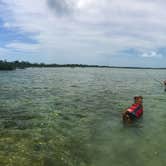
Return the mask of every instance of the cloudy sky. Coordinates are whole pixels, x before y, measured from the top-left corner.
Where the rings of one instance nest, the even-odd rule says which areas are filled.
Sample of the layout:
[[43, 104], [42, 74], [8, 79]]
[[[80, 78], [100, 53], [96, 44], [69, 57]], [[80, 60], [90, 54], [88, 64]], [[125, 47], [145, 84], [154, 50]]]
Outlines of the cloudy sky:
[[0, 0], [0, 59], [5, 59], [10, 61], [15, 60], [26, 60], [32, 62], [58, 63], [62, 64], [67, 63], [96, 64], [101, 65], [130, 66], [141, 66], [166, 67], [166, 0]]

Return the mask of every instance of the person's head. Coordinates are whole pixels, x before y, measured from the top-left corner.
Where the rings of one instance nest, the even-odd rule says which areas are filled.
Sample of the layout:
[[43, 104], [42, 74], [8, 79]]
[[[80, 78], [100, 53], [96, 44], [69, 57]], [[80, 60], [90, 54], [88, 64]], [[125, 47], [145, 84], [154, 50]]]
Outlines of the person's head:
[[165, 86], [166, 84], [166, 80], [165, 79], [163, 83], [164, 83]]
[[142, 104], [143, 100], [143, 97], [141, 96], [135, 96], [134, 99], [134, 103], [141, 104]]

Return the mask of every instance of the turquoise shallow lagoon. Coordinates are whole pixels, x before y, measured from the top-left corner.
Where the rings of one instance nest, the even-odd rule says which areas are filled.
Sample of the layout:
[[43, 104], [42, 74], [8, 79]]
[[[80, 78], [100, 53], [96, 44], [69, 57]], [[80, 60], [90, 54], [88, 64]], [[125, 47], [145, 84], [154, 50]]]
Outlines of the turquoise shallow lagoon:
[[[7, 71], [0, 71], [0, 166], [141, 166], [166, 166], [166, 94], [163, 87], [157, 80], [166, 80], [166, 70], [111, 69], [97, 68], [30, 68], [25, 70]], [[144, 116], [132, 126], [124, 126], [121, 120], [121, 112], [126, 108], [132, 104], [134, 95], [142, 95], [144, 98]]]

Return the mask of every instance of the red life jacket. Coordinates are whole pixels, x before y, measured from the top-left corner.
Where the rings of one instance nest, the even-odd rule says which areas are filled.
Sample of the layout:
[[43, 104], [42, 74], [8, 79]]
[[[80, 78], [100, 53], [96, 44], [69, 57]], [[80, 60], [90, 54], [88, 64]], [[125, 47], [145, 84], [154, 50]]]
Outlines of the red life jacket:
[[129, 108], [127, 109], [129, 113], [130, 113], [136, 117], [137, 118], [138, 118], [142, 115], [143, 111], [143, 106], [139, 104], [134, 104]]

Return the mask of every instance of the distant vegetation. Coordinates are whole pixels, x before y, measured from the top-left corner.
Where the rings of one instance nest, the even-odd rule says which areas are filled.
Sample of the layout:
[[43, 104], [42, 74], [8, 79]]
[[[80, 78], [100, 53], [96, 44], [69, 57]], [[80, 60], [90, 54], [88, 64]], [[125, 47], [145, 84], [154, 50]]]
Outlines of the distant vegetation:
[[13, 70], [17, 68], [23, 68], [30, 67], [30, 63], [28, 62], [22, 62], [16, 61], [12, 62], [2, 61], [1, 59], [0, 64], [0, 70]]
[[76, 64], [52, 64], [36, 63], [32, 63], [24, 61], [17, 61], [9, 62], [0, 60], [0, 70], [14, 70], [18, 68], [19, 69], [24, 69], [30, 67], [72, 67], [70, 68], [79, 67], [87, 67], [104, 68], [118, 68], [135, 69], [166, 69], [166, 68], [159, 68], [143, 67], [124, 67], [110, 66], [106, 66], [92, 65]]
[[22, 69], [30, 67], [107, 67], [109, 66], [105, 66], [91, 65], [75, 64], [62, 64], [64, 65], [56, 64], [51, 64], [37, 63], [33, 63], [22, 61], [16, 61], [12, 62], [2, 61], [1, 59], [0, 64], [0, 70], [13, 70], [18, 69], [16, 68]]

